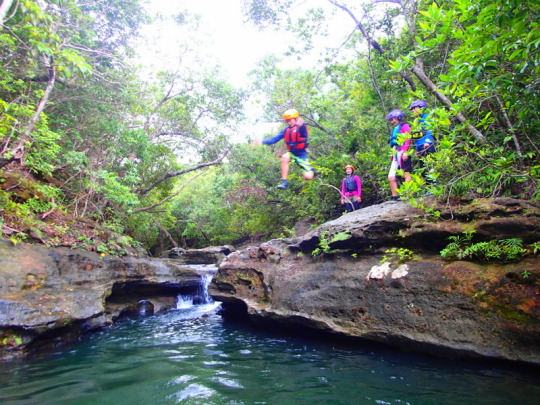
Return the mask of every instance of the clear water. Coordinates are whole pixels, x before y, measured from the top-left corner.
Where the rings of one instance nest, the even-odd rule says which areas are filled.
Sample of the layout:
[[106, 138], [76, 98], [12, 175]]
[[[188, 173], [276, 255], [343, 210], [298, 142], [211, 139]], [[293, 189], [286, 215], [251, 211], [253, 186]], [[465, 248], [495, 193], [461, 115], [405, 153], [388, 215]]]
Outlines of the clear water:
[[112, 329], [88, 336], [84, 341], [63, 351], [43, 358], [3, 364], [0, 371], [0, 404], [100, 404], [263, 404], [442, 404], [538, 404], [540, 400], [540, 382], [532, 370], [523, 371], [497, 366], [444, 360], [386, 349], [349, 346], [261, 332], [242, 325], [228, 323], [213, 311], [215, 303], [179, 309], [163, 314], [117, 324]]

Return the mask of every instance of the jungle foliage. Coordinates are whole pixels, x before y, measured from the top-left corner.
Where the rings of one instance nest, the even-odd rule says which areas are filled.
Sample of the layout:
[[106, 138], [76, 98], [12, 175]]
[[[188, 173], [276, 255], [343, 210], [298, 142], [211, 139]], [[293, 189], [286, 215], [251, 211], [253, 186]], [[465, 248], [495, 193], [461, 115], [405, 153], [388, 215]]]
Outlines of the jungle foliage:
[[[1, 233], [15, 241], [32, 239], [52, 245], [76, 245], [87, 240], [86, 248], [120, 254], [123, 250], [105, 240], [96, 244], [99, 234], [113, 232], [156, 253], [178, 244], [189, 247], [242, 242], [294, 235], [294, 223], [307, 218], [314, 224], [342, 215], [339, 192], [344, 165], [353, 164], [363, 183], [363, 201], [366, 205], [388, 200], [389, 128], [385, 118], [390, 109], [408, 110], [409, 102], [419, 98], [427, 100], [438, 149], [399, 191], [409, 199], [430, 192], [449, 204], [460, 198], [504, 196], [539, 200], [539, 157], [540, 133], [540, 4], [513, 0], [376, 1], [352, 2], [327, 0], [334, 11], [351, 17], [351, 36], [322, 57], [323, 67], [306, 66], [301, 56], [314, 46], [315, 34], [333, 28], [325, 25], [328, 11], [302, 9], [305, 2], [286, 0], [243, 0], [246, 17], [263, 30], [288, 29], [298, 34], [295, 46], [284, 49], [284, 55], [268, 55], [253, 71], [244, 89], [235, 88], [220, 77], [219, 67], [202, 68], [199, 64], [166, 69], [144, 78], [134, 62], [139, 29], [151, 19], [138, 0], [84, 2], [79, 0], [0, 1], [0, 187]], [[310, 154], [318, 177], [307, 183], [292, 164], [289, 191], [277, 190], [282, 143], [270, 146], [250, 147], [251, 139], [275, 135], [258, 131], [255, 117], [245, 118], [242, 107], [249, 97], [264, 101], [265, 120], [278, 123], [283, 110], [296, 107], [310, 127]], [[284, 70], [279, 62], [281, 57], [298, 58], [298, 68]], [[74, 225], [90, 221], [94, 230], [90, 233]], [[189, 11], [176, 21], [181, 25], [190, 25]], [[247, 133], [240, 143], [234, 135]], [[414, 127], [414, 117], [406, 116]]]

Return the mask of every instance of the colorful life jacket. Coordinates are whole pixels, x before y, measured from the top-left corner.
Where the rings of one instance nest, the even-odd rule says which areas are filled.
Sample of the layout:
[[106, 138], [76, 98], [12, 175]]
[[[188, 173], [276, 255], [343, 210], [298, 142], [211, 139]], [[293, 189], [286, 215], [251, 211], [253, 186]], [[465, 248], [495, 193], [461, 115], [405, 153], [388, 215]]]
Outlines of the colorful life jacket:
[[[432, 133], [431, 126], [431, 122], [429, 119], [428, 114], [423, 114], [419, 116], [418, 124], [419, 123], [421, 127], [421, 131], [413, 132], [412, 137], [415, 143], [417, 151], [424, 151], [428, 153], [431, 153], [435, 151], [435, 139]], [[427, 151], [422, 148], [426, 144], [430, 145]]]
[[388, 142], [390, 146], [390, 147], [394, 148], [394, 147], [398, 146], [397, 139], [398, 139], [398, 135], [401, 131], [401, 129], [404, 124], [405, 123], [401, 122], [394, 127], [391, 135]]
[[292, 127], [288, 127], [285, 131], [284, 136], [284, 140], [288, 149], [291, 150], [302, 150], [306, 149], [307, 145], [308, 131], [307, 127], [305, 127], [305, 136], [302, 136], [300, 129], [300, 127], [296, 125]]
[[350, 176], [345, 177], [344, 182], [346, 192], [351, 192], [356, 191], [358, 190], [357, 185], [357, 183], [354, 175], [350, 175]]

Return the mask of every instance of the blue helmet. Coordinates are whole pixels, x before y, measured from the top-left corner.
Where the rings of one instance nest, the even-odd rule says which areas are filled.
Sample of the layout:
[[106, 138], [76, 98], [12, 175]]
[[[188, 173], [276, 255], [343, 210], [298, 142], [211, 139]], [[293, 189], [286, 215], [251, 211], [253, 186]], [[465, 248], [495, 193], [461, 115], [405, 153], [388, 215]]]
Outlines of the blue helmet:
[[400, 110], [393, 110], [388, 114], [387, 119], [387, 120], [391, 120], [392, 118], [396, 118], [400, 121], [403, 121], [404, 117], [404, 113]]
[[423, 108], [425, 108], [427, 105], [426, 101], [422, 100], [415, 100], [410, 104], [409, 109], [412, 109], [416, 107]]

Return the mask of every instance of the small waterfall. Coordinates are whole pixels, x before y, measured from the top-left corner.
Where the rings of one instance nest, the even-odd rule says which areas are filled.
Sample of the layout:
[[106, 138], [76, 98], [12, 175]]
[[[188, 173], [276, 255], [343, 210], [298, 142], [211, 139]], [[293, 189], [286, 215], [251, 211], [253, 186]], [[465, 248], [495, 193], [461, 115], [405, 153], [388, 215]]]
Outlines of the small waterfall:
[[193, 302], [193, 296], [189, 295], [185, 295], [179, 294], [177, 297], [177, 303], [176, 308], [179, 309], [183, 309], [190, 308], [194, 305]]
[[215, 303], [208, 291], [208, 287], [213, 277], [217, 270], [217, 266], [213, 265], [190, 265], [190, 267], [201, 272], [201, 282], [198, 286], [196, 293], [192, 295], [177, 295], [177, 309], [182, 309], [191, 308], [194, 306], [202, 306], [214, 308], [218, 306], [221, 303]]
[[214, 302], [208, 291], [208, 287], [213, 277], [214, 273], [207, 273], [202, 275], [201, 279], [201, 283], [198, 287], [196, 297], [194, 297], [193, 302], [197, 305], [210, 304], [214, 303]]

